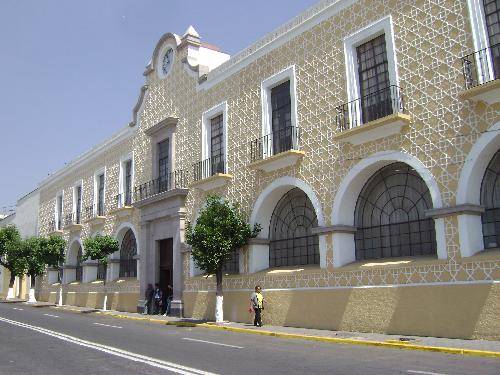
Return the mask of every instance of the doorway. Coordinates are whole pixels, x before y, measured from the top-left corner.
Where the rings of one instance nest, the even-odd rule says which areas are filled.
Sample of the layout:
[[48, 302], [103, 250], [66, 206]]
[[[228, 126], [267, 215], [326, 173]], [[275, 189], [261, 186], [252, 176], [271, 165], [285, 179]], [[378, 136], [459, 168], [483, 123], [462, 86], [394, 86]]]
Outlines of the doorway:
[[161, 240], [159, 242], [159, 282], [161, 290], [163, 291], [164, 297], [168, 297], [172, 296], [173, 289], [167, 287], [169, 285], [173, 287], [173, 238]]

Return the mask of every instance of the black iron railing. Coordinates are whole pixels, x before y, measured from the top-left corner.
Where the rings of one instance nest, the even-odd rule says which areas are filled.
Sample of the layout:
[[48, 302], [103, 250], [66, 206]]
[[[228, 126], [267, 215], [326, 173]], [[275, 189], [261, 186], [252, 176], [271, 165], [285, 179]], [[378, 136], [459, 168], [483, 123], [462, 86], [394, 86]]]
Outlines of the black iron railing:
[[90, 205], [85, 207], [85, 219], [88, 220], [97, 217], [104, 216], [105, 214], [105, 210], [104, 212], [103, 204], [100, 211], [98, 210], [96, 206], [92, 205]]
[[225, 160], [224, 155], [216, 155], [211, 157], [193, 164], [193, 181], [199, 181], [203, 179], [207, 178], [218, 173], [226, 173]]
[[97, 271], [97, 280], [106, 280], [107, 266], [101, 262], [98, 262]]
[[52, 219], [50, 223], [50, 230], [53, 231], [61, 230], [62, 228], [62, 224], [61, 220]]
[[137, 275], [137, 260], [135, 259], [120, 259], [119, 276], [122, 277], [136, 277]]
[[82, 282], [83, 278], [83, 268], [80, 262], [76, 265], [75, 272], [75, 280], [79, 282]]
[[251, 142], [250, 148], [251, 150], [251, 161], [261, 160], [273, 155], [275, 155], [286, 151], [299, 149], [300, 132], [298, 127], [290, 126], [266, 135]]
[[336, 120], [337, 131], [342, 131], [359, 126], [366, 123], [397, 113], [404, 113], [405, 111], [403, 94], [401, 90], [398, 86], [392, 85], [387, 88], [373, 93], [347, 103], [341, 105], [336, 108], [337, 113]]
[[65, 216], [65, 226], [68, 226], [81, 223], [80, 213], [78, 212], [72, 212], [74, 213], [70, 213]]
[[465, 83], [465, 88], [469, 89], [484, 83], [500, 78], [500, 44], [496, 44], [496, 45], [477, 51], [462, 58], [462, 64]]
[[134, 201], [137, 202], [158, 194], [175, 189], [182, 188], [186, 188], [188, 183], [187, 178], [187, 174], [184, 170], [179, 170], [170, 173], [165, 177], [160, 178], [153, 180], [147, 182], [137, 186], [134, 189]]
[[114, 209], [131, 206], [132, 204], [132, 195], [131, 191], [126, 193], [121, 193], [115, 196], [113, 203], [113, 207], [112, 208]]

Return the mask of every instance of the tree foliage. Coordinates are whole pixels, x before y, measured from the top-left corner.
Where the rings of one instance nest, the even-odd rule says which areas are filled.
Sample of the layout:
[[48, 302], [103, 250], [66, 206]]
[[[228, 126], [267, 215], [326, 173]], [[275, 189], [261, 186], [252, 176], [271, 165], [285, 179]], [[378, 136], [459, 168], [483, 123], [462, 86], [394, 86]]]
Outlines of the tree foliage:
[[209, 196], [206, 201], [206, 205], [200, 213], [195, 225], [187, 224], [186, 233], [186, 243], [191, 245], [193, 258], [198, 267], [210, 275], [221, 273], [224, 265], [230, 258], [233, 252], [247, 244], [248, 240], [257, 236], [261, 229], [257, 223], [253, 228], [247, 223], [243, 214], [240, 210], [238, 205], [232, 204], [218, 196]]
[[15, 276], [24, 276], [27, 267], [25, 250], [26, 250], [18, 230], [15, 226], [11, 225], [1, 228], [0, 229], [0, 264], [9, 270], [11, 274], [11, 283]]
[[98, 261], [107, 266], [108, 256], [119, 250], [119, 244], [117, 240], [110, 236], [106, 235], [97, 235], [93, 237], [89, 237], [84, 240], [84, 244], [85, 252], [83, 255], [82, 259], [86, 260], [90, 259]]
[[44, 273], [46, 266], [58, 268], [65, 260], [64, 250], [66, 246], [66, 242], [60, 235], [52, 235], [49, 237], [30, 237], [23, 241], [24, 251], [26, 258], [27, 273], [32, 276], [39, 276]]

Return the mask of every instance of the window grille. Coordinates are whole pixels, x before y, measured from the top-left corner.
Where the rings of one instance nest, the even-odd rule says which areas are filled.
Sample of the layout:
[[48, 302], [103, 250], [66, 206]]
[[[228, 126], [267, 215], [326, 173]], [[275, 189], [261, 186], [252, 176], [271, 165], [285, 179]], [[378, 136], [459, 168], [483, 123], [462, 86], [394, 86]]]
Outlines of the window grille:
[[388, 66], [385, 38], [385, 33], [357, 47], [357, 57], [361, 104], [361, 116], [362, 124], [392, 114], [392, 104]]
[[286, 150], [290, 150], [293, 144], [292, 133], [286, 130], [292, 127], [291, 114], [290, 81], [287, 81], [271, 89], [271, 99], [272, 121], [272, 133], [280, 136], [278, 136], [273, 138], [272, 142], [273, 144], [273, 155], [277, 154]]
[[75, 209], [76, 215], [76, 223], [79, 224], [81, 223], [81, 214], [82, 194], [82, 186], [78, 186], [76, 189], [77, 198], [76, 201], [76, 211]]
[[137, 255], [137, 247], [135, 235], [131, 229], [128, 229], [123, 238], [120, 250], [120, 268], [119, 273], [120, 277], [136, 277], [137, 273], [137, 262], [134, 255]]
[[496, 248], [500, 246], [500, 150], [498, 150], [490, 162], [485, 172], [482, 182], [480, 199], [481, 205], [485, 207], [485, 211], [482, 215], [482, 224], [484, 245], [485, 249], [492, 248]]
[[128, 160], [125, 164], [125, 178], [124, 195], [125, 193], [124, 204], [126, 206], [130, 206], [132, 201], [132, 160]]
[[270, 267], [291, 266], [313, 264], [319, 264], [320, 259], [319, 252], [319, 241], [318, 236], [311, 233], [311, 229], [317, 226], [317, 218], [313, 205], [305, 193], [298, 188], [294, 188], [285, 194], [278, 203], [272, 215], [270, 225], [270, 242], [269, 259]]
[[100, 216], [104, 216], [104, 191], [105, 185], [104, 178], [104, 174], [102, 174], [98, 176], [98, 196], [97, 215]]
[[417, 172], [409, 166], [403, 163], [393, 163], [383, 168], [370, 178], [363, 188], [358, 198], [355, 211], [355, 224], [357, 228], [355, 235], [356, 260], [436, 254], [436, 246], [434, 220], [424, 216], [425, 211], [433, 207], [430, 193], [426, 184]]
[[75, 277], [76, 281], [77, 281], [81, 282], [83, 278], [82, 255], [83, 257], [81, 245], [79, 246], [77, 254], [76, 268], [75, 271], [76, 276]]
[[221, 114], [211, 119], [211, 146], [210, 150], [211, 162], [211, 175], [218, 173], [225, 173], [224, 162], [224, 153], [223, 130], [223, 115]]
[[169, 139], [164, 140], [158, 143], [158, 170], [159, 192], [167, 191], [168, 187], [169, 166]]

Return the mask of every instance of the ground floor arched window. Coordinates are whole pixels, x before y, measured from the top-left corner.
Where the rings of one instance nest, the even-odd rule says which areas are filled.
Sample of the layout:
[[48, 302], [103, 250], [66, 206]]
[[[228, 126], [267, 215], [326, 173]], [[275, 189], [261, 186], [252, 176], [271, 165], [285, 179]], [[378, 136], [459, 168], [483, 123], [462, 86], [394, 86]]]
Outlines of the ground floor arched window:
[[316, 213], [310, 200], [306, 194], [299, 188], [293, 188], [285, 194], [277, 204], [271, 217], [269, 233], [270, 238], [269, 259], [269, 267], [275, 267], [316, 264], [320, 264], [319, 245], [319, 240], [318, 235], [312, 234], [312, 229], [318, 225]]
[[482, 217], [482, 222], [484, 246], [485, 249], [492, 248], [496, 248], [500, 246], [500, 163], [500, 150], [498, 150], [491, 160], [485, 172], [481, 186], [481, 194], [480, 199], [481, 205], [485, 207], [485, 211]]
[[437, 250], [434, 219], [425, 217], [425, 211], [433, 208], [432, 201], [428, 187], [416, 170], [404, 163], [398, 162], [382, 168], [369, 179], [363, 188], [358, 198], [355, 210], [355, 225], [357, 229], [355, 236], [356, 259], [359, 260], [436, 254]]
[[137, 277], [137, 261], [135, 257], [137, 254], [137, 245], [135, 236], [132, 230], [128, 229], [123, 238], [120, 249], [120, 266], [119, 277]]

